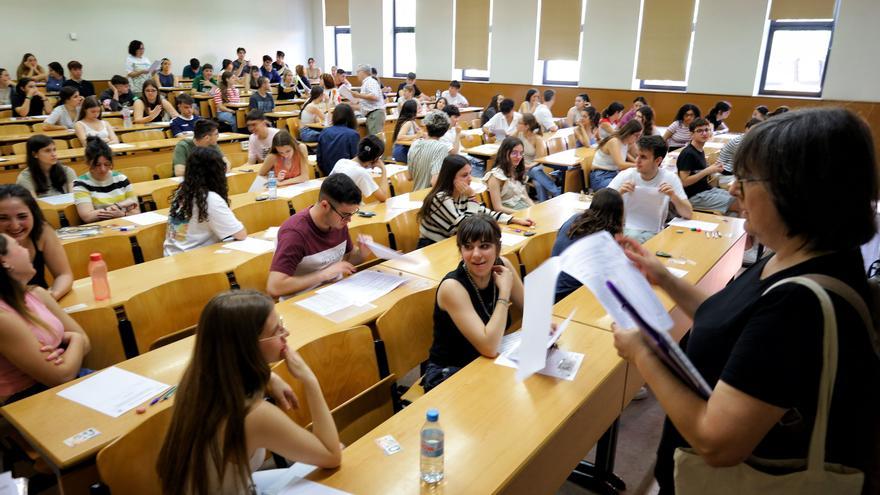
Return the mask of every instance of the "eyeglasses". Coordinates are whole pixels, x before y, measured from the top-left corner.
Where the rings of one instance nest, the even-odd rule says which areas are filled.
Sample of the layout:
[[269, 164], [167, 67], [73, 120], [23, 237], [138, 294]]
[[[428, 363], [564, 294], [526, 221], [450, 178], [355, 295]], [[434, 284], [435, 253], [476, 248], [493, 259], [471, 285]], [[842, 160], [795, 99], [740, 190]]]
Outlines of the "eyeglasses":
[[734, 186], [738, 188], [740, 196], [744, 199], [746, 195], [746, 191], [743, 185], [747, 183], [753, 183], [766, 182], [769, 180], [760, 178], [748, 177], [744, 177], [734, 176], [734, 180], [731, 184], [731, 190]]
[[522, 157], [523, 156], [523, 152], [521, 151], [511, 151], [510, 154], [510, 156]]
[[284, 325], [283, 318], [279, 317], [278, 320], [278, 324], [270, 337], [266, 337], [264, 338], [258, 339], [258, 342], [261, 342], [275, 339], [281, 337], [286, 337], [289, 333]]
[[699, 128], [694, 130], [693, 132], [696, 133], [704, 134], [705, 133], [709, 133], [713, 132], [707, 127], [705, 128]]
[[354, 212], [349, 213], [345, 213], [341, 212], [334, 206], [332, 202], [328, 201], [328, 203], [333, 211], [338, 215], [344, 220], [348, 220], [350, 219], [360, 211], [358, 207]]

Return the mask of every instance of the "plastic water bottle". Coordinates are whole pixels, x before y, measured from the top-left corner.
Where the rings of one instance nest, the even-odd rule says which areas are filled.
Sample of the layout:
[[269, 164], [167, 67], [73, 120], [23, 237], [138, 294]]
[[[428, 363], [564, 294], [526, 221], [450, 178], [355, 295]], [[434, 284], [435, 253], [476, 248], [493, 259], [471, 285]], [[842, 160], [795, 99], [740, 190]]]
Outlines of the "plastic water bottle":
[[267, 183], [269, 199], [277, 199], [277, 180], [274, 171], [269, 171]]
[[330, 113], [329, 111], [325, 113], [325, 117], [324, 122], [325, 127], [329, 127], [332, 125], [332, 121], [331, 112]]
[[421, 448], [420, 471], [422, 481], [431, 484], [439, 483], [444, 478], [444, 433], [439, 424], [439, 412], [434, 408], [427, 410], [426, 417], [427, 420], [421, 430]]
[[423, 115], [427, 114], [427, 106], [425, 102], [422, 102], [421, 105], [421, 114]]
[[96, 301], [102, 301], [110, 298], [110, 290], [107, 275], [107, 266], [100, 253], [91, 253], [88, 268], [89, 275], [91, 279], [93, 293]]
[[131, 128], [133, 123], [132, 120], [132, 111], [129, 106], [125, 105], [121, 112], [123, 120], [123, 128]]
[[439, 100], [441, 96], [441, 92], [438, 88], [435, 93], [435, 97], [438, 101]]

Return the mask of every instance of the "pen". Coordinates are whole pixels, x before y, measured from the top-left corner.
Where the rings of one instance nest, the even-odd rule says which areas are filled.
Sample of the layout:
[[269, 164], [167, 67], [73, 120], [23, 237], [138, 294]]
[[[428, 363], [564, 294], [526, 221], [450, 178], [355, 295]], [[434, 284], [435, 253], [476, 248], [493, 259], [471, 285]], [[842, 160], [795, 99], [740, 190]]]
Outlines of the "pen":
[[172, 395], [176, 391], [177, 385], [171, 387], [167, 390], [153, 399], [149, 405], [152, 406], [161, 401], [166, 399]]
[[177, 387], [178, 386], [172, 386], [167, 393], [162, 397], [161, 401], [163, 401], [167, 400], [173, 396], [176, 391]]

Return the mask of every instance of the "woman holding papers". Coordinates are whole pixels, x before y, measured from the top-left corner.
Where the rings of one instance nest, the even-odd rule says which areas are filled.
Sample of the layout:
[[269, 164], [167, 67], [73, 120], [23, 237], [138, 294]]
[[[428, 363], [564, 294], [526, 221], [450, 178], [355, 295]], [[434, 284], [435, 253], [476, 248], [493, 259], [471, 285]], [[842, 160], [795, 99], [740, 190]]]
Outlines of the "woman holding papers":
[[79, 375], [83, 358], [90, 349], [89, 339], [80, 326], [62, 310], [51, 294], [42, 288], [27, 285], [37, 271], [29, 258], [28, 250], [8, 234], [0, 234], [0, 326], [3, 330], [0, 334], [0, 404], [4, 405], [74, 379]]
[[445, 276], [438, 287], [434, 311], [434, 338], [422, 384], [426, 392], [430, 390], [479, 356], [495, 357], [503, 335], [510, 322], [509, 312], [511, 304], [522, 310], [524, 289], [517, 272], [506, 258], [500, 257], [501, 245], [501, 230], [493, 218], [482, 214], [469, 217], [462, 221], [456, 239], [462, 260], [457, 268]]
[[[53, 229], [46, 222], [36, 201], [28, 190], [18, 185], [0, 185], [0, 232], [9, 235], [28, 250], [35, 272], [27, 285], [35, 285], [48, 290], [54, 299], [58, 300], [70, 291], [73, 281], [73, 274], [67, 257], [60, 240]], [[46, 281], [46, 268], [53, 278], [51, 287]]]
[[[273, 301], [263, 294], [249, 290], [235, 290], [216, 295], [206, 306], [201, 315], [196, 332], [197, 337], [193, 357], [177, 389], [173, 417], [156, 465], [165, 495], [190, 495], [262, 493], [276, 483], [282, 482], [287, 469], [279, 469], [255, 472], [265, 460], [267, 449], [289, 459], [328, 468], [339, 467], [342, 455], [338, 433], [316, 377], [297, 352], [286, 346], [288, 331], [274, 309]], [[312, 422], [312, 432], [298, 426], [284, 411], [300, 405], [290, 386], [270, 370], [269, 362], [283, 361], [292, 377], [301, 382]], [[267, 395], [272, 397], [278, 406], [263, 399]]]
[[[878, 170], [870, 128], [858, 115], [839, 107], [793, 111], [756, 126], [743, 140], [734, 161], [735, 180], [730, 190], [741, 203], [746, 231], [774, 252], [749, 268], [720, 292], [711, 296], [670, 273], [660, 259], [631, 240], [623, 239], [629, 257], [653, 283], [663, 289], [693, 322], [686, 353], [714, 391], [706, 401], [677, 379], [648, 348], [638, 330], [616, 328], [615, 341], [619, 354], [636, 366], [668, 414], [655, 472], [663, 493], [672, 493], [673, 481], [680, 486], [695, 469], [673, 473], [673, 465], [687, 458], [685, 453], [673, 455], [677, 448], [690, 446], [709, 467], [736, 466], [752, 456], [772, 460], [806, 458], [818, 407], [817, 396], [823, 363], [832, 364], [823, 357], [824, 317], [837, 323], [837, 357], [826, 439], [819, 439], [826, 448], [823, 461], [856, 468], [866, 473], [863, 493], [878, 493], [877, 473], [880, 397], [869, 388], [880, 381], [880, 365], [870, 323], [862, 319], [855, 308], [867, 303], [869, 292], [859, 247], [876, 233], [875, 206], [878, 196]], [[776, 284], [792, 276], [825, 275], [852, 293], [828, 290], [833, 311], [824, 312], [814, 291], [795, 282]], [[816, 199], [834, 193], [834, 207]], [[847, 163], [845, 174], [830, 163]], [[823, 280], [819, 286], [833, 287]]]
[[589, 179], [590, 188], [595, 191], [605, 188], [620, 171], [635, 166], [635, 162], [629, 159], [629, 148], [633, 146], [642, 134], [642, 125], [636, 120], [632, 120], [601, 140], [593, 158]]
[[163, 255], [168, 256], [219, 242], [235, 240], [245, 240], [248, 232], [229, 207], [228, 186], [225, 175], [226, 166], [220, 153], [212, 148], [196, 147], [187, 160], [184, 179], [173, 195], [171, 203]]

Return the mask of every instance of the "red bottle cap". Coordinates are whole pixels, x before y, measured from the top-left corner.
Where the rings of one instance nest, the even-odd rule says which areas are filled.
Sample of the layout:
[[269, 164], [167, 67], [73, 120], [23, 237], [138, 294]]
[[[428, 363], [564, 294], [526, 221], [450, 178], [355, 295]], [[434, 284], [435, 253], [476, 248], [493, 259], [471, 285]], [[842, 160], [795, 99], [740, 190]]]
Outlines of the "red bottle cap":
[[90, 256], [90, 261], [102, 261], [102, 257], [101, 253], [91, 253]]

